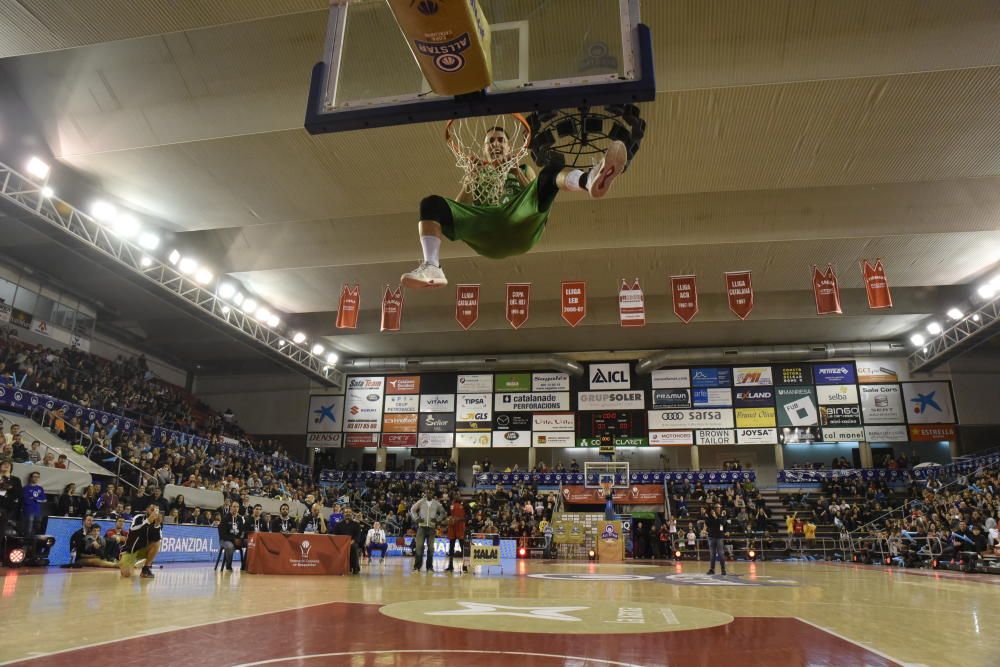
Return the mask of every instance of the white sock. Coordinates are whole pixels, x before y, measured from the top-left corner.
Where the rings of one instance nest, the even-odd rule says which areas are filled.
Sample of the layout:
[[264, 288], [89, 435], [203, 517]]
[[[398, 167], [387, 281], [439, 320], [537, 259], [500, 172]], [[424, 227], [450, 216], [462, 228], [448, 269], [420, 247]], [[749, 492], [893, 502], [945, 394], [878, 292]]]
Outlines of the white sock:
[[420, 240], [423, 252], [424, 261], [436, 266], [440, 266], [439, 253], [441, 243], [441, 238], [431, 235], [421, 235]]
[[583, 171], [577, 169], [573, 169], [564, 176], [564, 183], [568, 191], [582, 191], [585, 189], [580, 182], [581, 177], [585, 175]]

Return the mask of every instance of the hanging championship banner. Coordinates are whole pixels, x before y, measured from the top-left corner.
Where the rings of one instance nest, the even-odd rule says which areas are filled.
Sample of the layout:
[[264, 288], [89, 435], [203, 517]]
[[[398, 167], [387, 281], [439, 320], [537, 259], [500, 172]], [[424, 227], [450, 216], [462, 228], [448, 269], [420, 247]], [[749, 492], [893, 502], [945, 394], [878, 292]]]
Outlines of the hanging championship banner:
[[671, 276], [671, 289], [673, 297], [673, 311], [678, 318], [687, 325], [695, 317], [699, 310], [696, 280], [695, 275]]
[[467, 330], [473, 326], [478, 319], [479, 309], [479, 298], [480, 284], [458, 284], [456, 291], [456, 319], [464, 331]]
[[506, 319], [514, 329], [519, 329], [528, 320], [529, 314], [530, 289], [531, 283], [506, 283]]
[[587, 308], [586, 303], [586, 282], [580, 281], [573, 282], [561, 282], [561, 315], [563, 320], [572, 327], [576, 327], [585, 317]]
[[644, 297], [638, 277], [630, 286], [625, 279], [620, 280], [619, 303], [620, 325], [624, 327], [640, 327], [645, 325], [645, 318]]
[[401, 322], [403, 311], [403, 298], [401, 286], [393, 290], [387, 285], [385, 289], [382, 303], [381, 324], [381, 331], [399, 331], [401, 326]]
[[754, 304], [754, 298], [750, 271], [743, 271], [739, 272], [725, 272], [725, 278], [729, 309], [742, 320], [746, 319], [752, 311]]
[[866, 259], [862, 263], [862, 269], [869, 309], [875, 309], [892, 308], [893, 302], [881, 258], [877, 259], [873, 267]]
[[826, 272], [821, 272], [816, 265], [812, 265], [812, 279], [817, 315], [842, 314], [837, 276], [829, 263]]
[[360, 292], [357, 282], [352, 289], [346, 282], [342, 287], [340, 296], [336, 327], [341, 328], [355, 329], [357, 326], [360, 308]]

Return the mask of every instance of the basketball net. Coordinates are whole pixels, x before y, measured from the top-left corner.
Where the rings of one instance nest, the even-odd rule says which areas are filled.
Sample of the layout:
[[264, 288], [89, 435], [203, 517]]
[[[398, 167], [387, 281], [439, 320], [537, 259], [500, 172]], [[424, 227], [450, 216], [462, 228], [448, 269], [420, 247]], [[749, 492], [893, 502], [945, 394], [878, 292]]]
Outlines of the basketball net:
[[[531, 132], [526, 120], [519, 113], [493, 116], [461, 118], [448, 121], [445, 134], [446, 142], [456, 159], [456, 164], [463, 172], [461, 183], [464, 192], [470, 193], [476, 205], [499, 206], [503, 200], [509, 175], [518, 167], [528, 154]], [[508, 152], [500, 157], [491, 156], [486, 149], [486, 135], [492, 128], [502, 128], [508, 139]]]

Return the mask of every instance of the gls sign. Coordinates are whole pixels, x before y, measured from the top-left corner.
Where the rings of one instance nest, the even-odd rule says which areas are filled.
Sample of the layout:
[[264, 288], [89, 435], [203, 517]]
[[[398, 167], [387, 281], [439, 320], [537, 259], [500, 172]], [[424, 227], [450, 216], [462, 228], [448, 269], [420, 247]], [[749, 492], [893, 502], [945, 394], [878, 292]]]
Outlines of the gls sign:
[[631, 387], [630, 378], [630, 367], [628, 363], [618, 363], [614, 364], [590, 364], [589, 377], [590, 389], [628, 389]]

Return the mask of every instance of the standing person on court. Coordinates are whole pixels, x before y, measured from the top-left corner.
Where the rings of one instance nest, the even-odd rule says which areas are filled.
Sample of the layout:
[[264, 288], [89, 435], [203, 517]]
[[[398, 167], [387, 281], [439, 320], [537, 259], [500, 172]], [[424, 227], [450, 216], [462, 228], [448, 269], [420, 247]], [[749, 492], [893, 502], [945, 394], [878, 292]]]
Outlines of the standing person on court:
[[[475, 184], [464, 184], [455, 200], [432, 194], [421, 201], [418, 230], [424, 258], [416, 269], [400, 276], [402, 285], [409, 288], [440, 288], [448, 284], [439, 259], [442, 235], [453, 241], [462, 241], [480, 256], [498, 259], [526, 253], [539, 241], [546, 227], [551, 205], [560, 190], [587, 192], [592, 199], [605, 197], [614, 179], [623, 172], [628, 158], [626, 146], [620, 141], [612, 141], [600, 161], [587, 173], [575, 168], [552, 164], [543, 168], [538, 176], [529, 165], [513, 163], [506, 173], [498, 175], [504, 179], [498, 202], [477, 199]], [[482, 137], [483, 146], [474, 179], [487, 178], [486, 170], [506, 169], [513, 157], [511, 139], [504, 127], [488, 127]]]
[[447, 536], [449, 540], [448, 557], [448, 564], [446, 571], [450, 572], [454, 570], [453, 565], [454, 548], [457, 541], [464, 560], [464, 555], [466, 528], [466, 513], [464, 505], [461, 500], [460, 496], [456, 493], [453, 497], [448, 520]]
[[426, 571], [433, 572], [434, 547], [437, 525], [446, 518], [446, 513], [440, 502], [435, 497], [434, 490], [430, 487], [425, 490], [425, 496], [413, 504], [410, 509], [410, 516], [418, 527], [414, 550], [415, 554], [414, 571], [419, 571], [422, 565], [425, 548], [427, 552]]
[[715, 565], [717, 558], [721, 568], [721, 575], [726, 575], [725, 548], [724, 542], [726, 522], [725, 515], [720, 504], [716, 503], [712, 509], [704, 519], [707, 532], [707, 538], [710, 554], [710, 565], [707, 575], [715, 575]]

